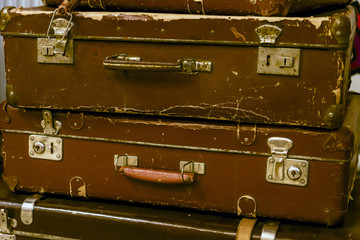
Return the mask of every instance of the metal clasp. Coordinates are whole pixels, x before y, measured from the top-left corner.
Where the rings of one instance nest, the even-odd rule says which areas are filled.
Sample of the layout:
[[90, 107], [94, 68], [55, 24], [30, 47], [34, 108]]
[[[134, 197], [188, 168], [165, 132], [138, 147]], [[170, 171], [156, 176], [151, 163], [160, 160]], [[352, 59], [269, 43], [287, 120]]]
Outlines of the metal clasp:
[[16, 219], [15, 219], [8, 217], [8, 213], [6, 209], [0, 209], [0, 233], [2, 233], [9, 234], [11, 231], [11, 229], [16, 227], [17, 226], [17, 222]]
[[306, 186], [308, 182], [308, 178], [309, 164], [306, 160], [290, 159], [288, 157], [288, 152], [293, 145], [292, 141], [290, 139], [277, 137], [273, 137], [268, 139], [268, 144], [271, 150], [271, 155], [268, 159], [267, 163], [266, 178], [268, 182], [291, 185], [300, 186]]
[[192, 161], [181, 161], [180, 163], [180, 167], [181, 175], [183, 182], [187, 182], [186, 181], [183, 176], [184, 173], [194, 173], [200, 175], [204, 175], [205, 173], [205, 163], [196, 162]]
[[255, 30], [258, 35], [260, 39], [260, 44], [275, 44], [278, 37], [281, 34], [282, 30], [282, 29], [276, 26], [270, 25], [263, 25], [259, 27], [255, 29]]
[[49, 110], [46, 110], [42, 111], [43, 120], [41, 121], [41, 125], [45, 134], [56, 135], [61, 128], [62, 125], [60, 121], [55, 121], [53, 122], [52, 114]]
[[138, 165], [138, 157], [136, 156], [130, 156], [126, 154], [122, 155], [114, 155], [114, 161], [115, 171], [117, 172], [119, 167], [125, 167], [123, 166], [132, 167], [137, 167]]

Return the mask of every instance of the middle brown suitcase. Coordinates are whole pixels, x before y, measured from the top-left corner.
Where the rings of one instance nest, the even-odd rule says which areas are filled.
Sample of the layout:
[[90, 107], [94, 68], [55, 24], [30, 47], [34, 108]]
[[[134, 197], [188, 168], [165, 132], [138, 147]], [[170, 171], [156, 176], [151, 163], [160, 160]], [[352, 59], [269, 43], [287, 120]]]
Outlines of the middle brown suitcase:
[[342, 127], [333, 131], [293, 128], [230, 124], [207, 122], [199, 123], [149, 119], [125, 118], [121, 115], [97, 114], [83, 114], [17, 109], [9, 106], [2, 113], [1, 126], [3, 146], [4, 168], [3, 178], [12, 190], [45, 193], [65, 194], [78, 197], [113, 199], [234, 213], [252, 217], [261, 216], [322, 223], [331, 225], [339, 221], [346, 212], [357, 158], [358, 139], [360, 130], [360, 95], [351, 95], [346, 118]]
[[7, 99], [12, 106], [28, 108], [43, 108], [143, 114], [262, 123], [300, 125], [329, 128], [340, 127], [343, 119], [346, 95], [349, 83], [349, 71], [351, 48], [356, 26], [354, 8], [348, 7], [322, 16], [295, 18], [278, 17], [272, 18], [261, 17], [209, 16], [174, 14], [101, 12], [74, 12], [73, 18], [56, 16], [52, 22], [53, 9], [46, 8], [26, 9], [7, 8], [2, 11], [0, 25], [4, 37], [7, 81]]

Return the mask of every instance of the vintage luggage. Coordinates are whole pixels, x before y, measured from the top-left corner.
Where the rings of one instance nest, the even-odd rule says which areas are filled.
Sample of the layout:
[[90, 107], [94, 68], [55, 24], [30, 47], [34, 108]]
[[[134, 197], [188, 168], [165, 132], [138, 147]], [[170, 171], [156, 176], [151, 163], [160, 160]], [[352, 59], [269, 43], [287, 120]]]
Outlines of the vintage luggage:
[[235, 123], [175, 121], [171, 119], [130, 118], [117, 114], [95, 113], [79, 113], [59, 111], [21, 109], [3, 106], [1, 129], [3, 144], [4, 171], [3, 178], [11, 190], [44, 193], [63, 194], [78, 197], [111, 199], [222, 212], [228, 212], [250, 217], [268, 217], [321, 223], [331, 225], [339, 221], [346, 212], [356, 164], [360, 123], [359, 111], [360, 95], [350, 95], [347, 115], [342, 127], [334, 131], [302, 128], [272, 127], [265, 125], [248, 125]]
[[[349, 0], [274, 0], [228, 0], [224, 1], [210, 0], [201, 1], [195, 0], [144, 0], [134, 0], [130, 1], [124, 0], [74, 0], [71, 2], [77, 2], [79, 7], [84, 7], [105, 10], [138, 11], [163, 12], [202, 14], [233, 15], [250, 15], [277, 16], [285, 16], [288, 14], [302, 12], [329, 6], [345, 4], [349, 3]], [[50, 6], [59, 6], [64, 0], [43, 0], [44, 3]]]
[[350, 58], [356, 26], [355, 11], [351, 6], [325, 15], [300, 18], [278, 17], [273, 18], [259, 17], [213, 16], [178, 14], [104, 12], [76, 12], [65, 18], [53, 14], [54, 10], [47, 8], [6, 8], [2, 10], [0, 25], [4, 37], [7, 81], [7, 98], [10, 105], [27, 108], [47, 108], [86, 111], [111, 112], [233, 121], [242, 122], [308, 126], [334, 129], [340, 126], [343, 119], [346, 95], [349, 83]]
[[240, 231], [246, 219], [237, 218], [229, 215], [207, 214], [191, 211], [178, 211], [174, 209], [162, 208], [153, 208], [108, 202], [93, 202], [80, 200], [76, 201], [62, 198], [44, 197], [40, 198], [35, 195], [16, 194], [12, 193], [5, 187], [3, 182], [0, 183], [0, 218], [5, 221], [0, 223], [0, 238], [5, 239], [53, 239], [72, 240], [76, 239], [95, 240], [103, 239], [110, 240], [120, 239], [177, 240], [187, 239], [200, 240], [242, 240], [246, 239], [259, 240], [271, 239], [278, 240], [302, 240], [306, 239], [323, 240], [348, 240], [360, 238], [360, 223], [359, 219], [360, 203], [359, 179], [357, 179], [354, 197], [355, 201], [350, 202], [349, 211], [343, 225], [330, 228], [315, 225], [299, 224], [292, 222], [277, 222], [272, 220], [258, 219], [254, 224], [253, 231]]

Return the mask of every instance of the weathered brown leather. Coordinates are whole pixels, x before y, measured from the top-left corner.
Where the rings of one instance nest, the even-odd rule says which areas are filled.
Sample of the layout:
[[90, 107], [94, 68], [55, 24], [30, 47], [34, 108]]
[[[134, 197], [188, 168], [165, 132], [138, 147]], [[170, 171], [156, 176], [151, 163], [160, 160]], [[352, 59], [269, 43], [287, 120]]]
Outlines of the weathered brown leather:
[[139, 168], [131, 167], [121, 167], [119, 170], [120, 173], [125, 176], [139, 180], [149, 182], [163, 184], [180, 184], [193, 183], [194, 181], [194, 176], [195, 174], [176, 172], [172, 171], [158, 170]]
[[[285, 16], [289, 13], [297, 13], [334, 5], [340, 5], [349, 3], [349, 0], [284, 0], [257, 0], [253, 1], [247, 0], [229, 0], [225, 1], [211, 0], [203, 0], [199, 1], [191, 0], [134, 0], [130, 1], [124, 0], [80, 0], [80, 6], [101, 9], [114, 9], [124, 11], [142, 11], [165, 12], [190, 13], [195, 14], [213, 14], [236, 15], [246, 15], [281, 16]], [[44, 2], [50, 6], [58, 6], [62, 0], [44, 0]]]
[[[8, 88], [13, 97], [9, 105], [27, 108], [47, 108], [67, 110], [109, 112], [218, 120], [241, 122], [307, 126], [333, 129], [341, 126], [349, 80], [352, 41], [355, 31], [355, 11], [350, 7], [320, 16], [299, 18], [287, 17], [273, 19], [270, 23], [268, 18], [249, 16], [244, 17], [210, 16], [200, 15], [109, 12], [73, 12], [73, 25], [67, 37], [74, 40], [74, 64], [37, 63], [37, 38], [45, 38], [53, 11], [48, 8], [34, 9], [12, 9], [8, 11], [11, 19], [2, 33], [4, 37]], [[269, 24], [283, 29], [272, 48], [298, 48], [301, 52], [300, 75], [296, 77], [261, 74], [257, 73], [259, 47], [269, 47], [269, 44], [261, 44], [256, 28]], [[171, 71], [167, 72], [104, 69], [103, 63], [111, 56], [122, 54], [141, 58], [142, 62], [159, 63], [176, 63], [182, 59], [194, 59], [200, 61], [210, 61], [213, 65], [212, 71], [188, 75]], [[32, 78], [27, 77], [30, 70]]]
[[[254, 129], [253, 125], [216, 122], [177, 121], [173, 119], [159, 119], [131, 117], [118, 114], [98, 113], [84, 113], [83, 128], [73, 130], [66, 112], [62, 111], [52, 111], [53, 120], [62, 122], [62, 126], [57, 135], [63, 142], [63, 160], [55, 161], [31, 158], [29, 154], [29, 138], [31, 134], [44, 135], [41, 123], [43, 117], [40, 110], [19, 109], [8, 106], [7, 110], [12, 120], [8, 123], [1, 124], [1, 132], [3, 141], [4, 169], [3, 175], [8, 185], [16, 191], [24, 191], [71, 195], [90, 199], [99, 198], [174, 206], [184, 208], [191, 208], [230, 213], [255, 217], [266, 217], [319, 223], [333, 225], [341, 220], [347, 209], [357, 158], [358, 135], [360, 130], [360, 95], [349, 95], [348, 112], [342, 127], [333, 131], [308, 128], [295, 128], [261, 125]], [[269, 137], [281, 137], [293, 140], [293, 146], [288, 153], [288, 159], [306, 159], [310, 166], [308, 185], [304, 187], [271, 183], [266, 180], [266, 164], [272, 152], [267, 143]], [[181, 173], [180, 161], [205, 163], [205, 175], [197, 174], [193, 184], [155, 184], [122, 176], [114, 166], [114, 155], [127, 156], [137, 156], [139, 168], [156, 169]], [[242, 135], [254, 142], [250, 145], [242, 143]], [[328, 139], [336, 137], [336, 144], [326, 145]], [[339, 147], [340, 145], [353, 147]], [[249, 136], [255, 134], [256, 138]]]

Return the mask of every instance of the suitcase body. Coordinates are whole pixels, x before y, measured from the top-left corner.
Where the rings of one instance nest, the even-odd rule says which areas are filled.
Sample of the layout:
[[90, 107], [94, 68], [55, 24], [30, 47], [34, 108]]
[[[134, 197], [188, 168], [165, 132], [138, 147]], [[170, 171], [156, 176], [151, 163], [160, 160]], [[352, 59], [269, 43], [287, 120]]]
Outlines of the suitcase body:
[[177, 14], [94, 12], [74, 12], [72, 19], [55, 16], [52, 22], [53, 10], [5, 8], [2, 12], [3, 23], [1, 27], [5, 42], [5, 50], [8, 102], [13, 106], [29, 108], [45, 108], [152, 115], [198, 119], [211, 119], [241, 122], [298, 125], [326, 128], [336, 128], [340, 126], [344, 116], [344, 109], [349, 80], [350, 55], [356, 26], [354, 9], [349, 7], [323, 16], [304, 18], [283, 18], [212, 16]]
[[[129, 1], [123, 0], [80, 0], [78, 6], [83, 7], [99, 9], [108, 9], [126, 11], [139, 11], [162, 12], [187, 13], [194, 14], [206, 14], [229, 15], [251, 15], [274, 16], [285, 16], [289, 14], [318, 9], [322, 7], [345, 4], [349, 3], [349, 0], [317, 0], [313, 1], [301, 0], [300, 1], [294, 0], [263, 0], [259, 1], [243, 0], [245, 1], [228, 0], [225, 2], [221, 2], [214, 0], [199, 1], [191, 0], [182, 1], [178, 0], [174, 1], [164, 0], [160, 1], [146, 0]], [[64, 0], [44, 0], [44, 3], [50, 6], [59, 6]]]
[[[104, 239], [109, 240], [122, 238], [129, 239], [144, 239], [155, 240], [159, 239], [178, 240], [191, 237], [191, 239], [228, 240], [244, 237], [237, 229], [242, 219], [227, 215], [209, 214], [200, 213], [195, 211], [179, 211], [175, 209], [153, 208], [108, 202], [92, 202], [80, 200], [76, 201], [64, 198], [44, 197], [22, 194], [15, 194], [9, 191], [2, 180], [0, 186], [0, 210], [2, 214], [2, 219], [8, 220], [0, 225], [1, 237], [8, 239], [15, 236], [17, 240], [28, 239], [80, 239], [93, 240]], [[254, 240], [272, 236], [275, 240], [294, 240], [313, 239], [322, 240], [326, 239], [339, 240], [359, 239], [360, 235], [358, 214], [360, 205], [359, 179], [356, 180], [353, 198], [356, 199], [349, 204], [349, 211], [342, 226], [328, 228], [319, 226], [289, 222], [265, 221], [259, 218], [250, 237]], [[28, 219], [22, 219], [23, 213], [31, 213], [33, 221], [29, 224]], [[34, 207], [29, 210], [24, 207], [23, 202], [32, 202]], [[17, 222], [16, 227], [11, 227], [11, 222]]]
[[65, 194], [75, 197], [100, 198], [198, 209], [210, 211], [227, 212], [250, 217], [269, 217], [322, 223], [332, 225], [339, 221], [346, 212], [354, 170], [357, 160], [357, 147], [359, 131], [359, 95], [351, 96], [348, 113], [342, 128], [333, 131], [248, 125], [182, 122], [127, 117], [102, 113], [84, 114], [17, 109], [7, 106], [3, 112], [2, 131], [4, 166], [3, 178], [13, 191], [26, 191], [42, 193]]

